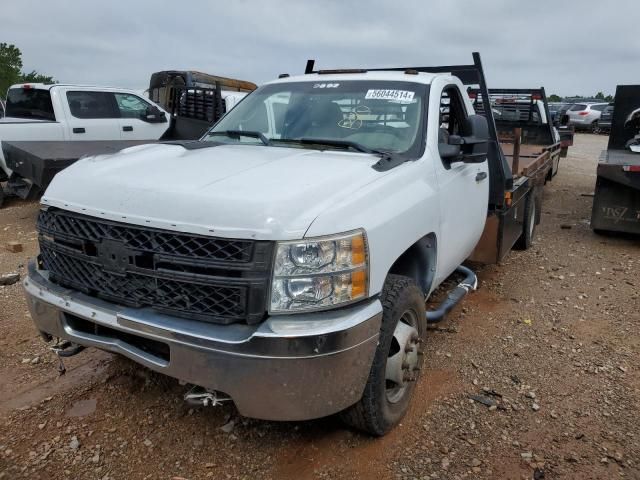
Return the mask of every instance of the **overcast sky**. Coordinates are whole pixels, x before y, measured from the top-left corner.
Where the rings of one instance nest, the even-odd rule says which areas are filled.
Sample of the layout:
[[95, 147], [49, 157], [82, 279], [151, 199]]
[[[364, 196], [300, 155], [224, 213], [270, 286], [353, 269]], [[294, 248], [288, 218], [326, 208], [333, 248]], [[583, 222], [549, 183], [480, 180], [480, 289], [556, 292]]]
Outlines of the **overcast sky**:
[[190, 69], [262, 83], [282, 73], [302, 73], [307, 58], [315, 58], [319, 68], [427, 65], [470, 63], [472, 50], [481, 51], [489, 87], [530, 87], [544, 85], [548, 93], [593, 95], [598, 91], [614, 93], [616, 84], [640, 83], [640, 24], [637, 0], [594, 1], [590, 0], [539, 1], [495, 0], [401, 0], [389, 1], [289, 0], [162, 1], [140, 0], [95, 2], [84, 0], [1, 0], [0, 42], [14, 43], [23, 51], [24, 70], [36, 70], [53, 76], [60, 82], [97, 84], [145, 89], [152, 72], [167, 69]]

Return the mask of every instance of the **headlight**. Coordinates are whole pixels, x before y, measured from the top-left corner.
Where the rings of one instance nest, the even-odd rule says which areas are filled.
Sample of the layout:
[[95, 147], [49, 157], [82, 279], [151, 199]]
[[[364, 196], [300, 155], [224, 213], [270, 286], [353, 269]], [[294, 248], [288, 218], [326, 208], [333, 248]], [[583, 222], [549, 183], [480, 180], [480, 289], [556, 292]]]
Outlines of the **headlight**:
[[366, 297], [368, 282], [368, 263], [366, 239], [363, 230], [340, 235], [297, 241], [278, 242], [274, 270], [271, 292], [270, 312], [275, 313], [325, 309], [339, 305], [353, 302]]

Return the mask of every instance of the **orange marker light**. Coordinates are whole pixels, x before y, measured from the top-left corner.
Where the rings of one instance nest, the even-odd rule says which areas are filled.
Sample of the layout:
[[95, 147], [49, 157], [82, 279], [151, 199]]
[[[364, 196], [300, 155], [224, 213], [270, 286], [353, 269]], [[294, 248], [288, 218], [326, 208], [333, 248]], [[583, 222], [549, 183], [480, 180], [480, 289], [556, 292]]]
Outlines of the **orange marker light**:
[[365, 250], [364, 239], [362, 235], [352, 237], [351, 243], [351, 247], [352, 265], [359, 265], [365, 263], [365, 257], [366, 253]]
[[366, 293], [366, 286], [367, 278], [365, 270], [362, 270], [351, 273], [351, 298], [354, 299], [364, 296]]

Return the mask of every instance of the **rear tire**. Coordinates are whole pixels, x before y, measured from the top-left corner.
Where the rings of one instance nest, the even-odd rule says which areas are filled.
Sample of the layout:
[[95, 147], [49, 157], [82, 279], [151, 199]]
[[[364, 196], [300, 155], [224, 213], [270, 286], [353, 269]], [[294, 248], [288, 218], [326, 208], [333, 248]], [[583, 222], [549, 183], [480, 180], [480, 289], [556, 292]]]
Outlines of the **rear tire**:
[[426, 317], [424, 295], [415, 282], [407, 277], [389, 274], [387, 278], [381, 296], [383, 315], [378, 344], [367, 383], [361, 399], [340, 414], [343, 421], [350, 426], [375, 436], [381, 436], [387, 433], [401, 420], [406, 413], [419, 376], [422, 362], [422, 339], [426, 331]]
[[527, 196], [524, 211], [523, 231], [521, 235], [514, 245], [514, 248], [520, 250], [526, 250], [530, 248], [533, 242], [536, 226], [538, 222], [538, 216], [537, 211], [539, 206], [534, 194], [534, 190], [531, 190]]
[[600, 133], [600, 130], [599, 125], [597, 120], [594, 120], [596, 121], [592, 122], [590, 130], [591, 130], [591, 133], [596, 134]]

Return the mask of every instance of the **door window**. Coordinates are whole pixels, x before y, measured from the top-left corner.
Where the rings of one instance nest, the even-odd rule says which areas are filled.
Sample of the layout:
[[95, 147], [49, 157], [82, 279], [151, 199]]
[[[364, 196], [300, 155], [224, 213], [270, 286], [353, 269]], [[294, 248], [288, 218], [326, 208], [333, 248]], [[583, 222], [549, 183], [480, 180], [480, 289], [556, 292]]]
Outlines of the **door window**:
[[[449, 140], [451, 136], [465, 136], [467, 113], [459, 89], [454, 86], [448, 86], [443, 89], [440, 99], [438, 125], [439, 123], [438, 136], [438, 144], [449, 144]], [[444, 167], [447, 170], [451, 168], [451, 162], [441, 159]]]
[[124, 118], [146, 119], [147, 110], [150, 106], [150, 104], [135, 95], [119, 93], [115, 93], [115, 97], [120, 116]]
[[72, 116], [82, 119], [93, 119], [118, 118], [119, 114], [116, 109], [113, 94], [109, 92], [81, 91], [69, 91], [66, 95], [70, 110]]
[[440, 102], [440, 116], [439, 121], [441, 130], [449, 135], [463, 135], [464, 126], [466, 118], [466, 111], [463, 105], [458, 89], [454, 87], [448, 87], [443, 90]]
[[[439, 115], [438, 143], [448, 144], [450, 135], [465, 136], [465, 130], [466, 110], [464, 107], [459, 90], [455, 87], [451, 86], [444, 89], [440, 98]], [[443, 162], [444, 168], [450, 168], [449, 162]]]

